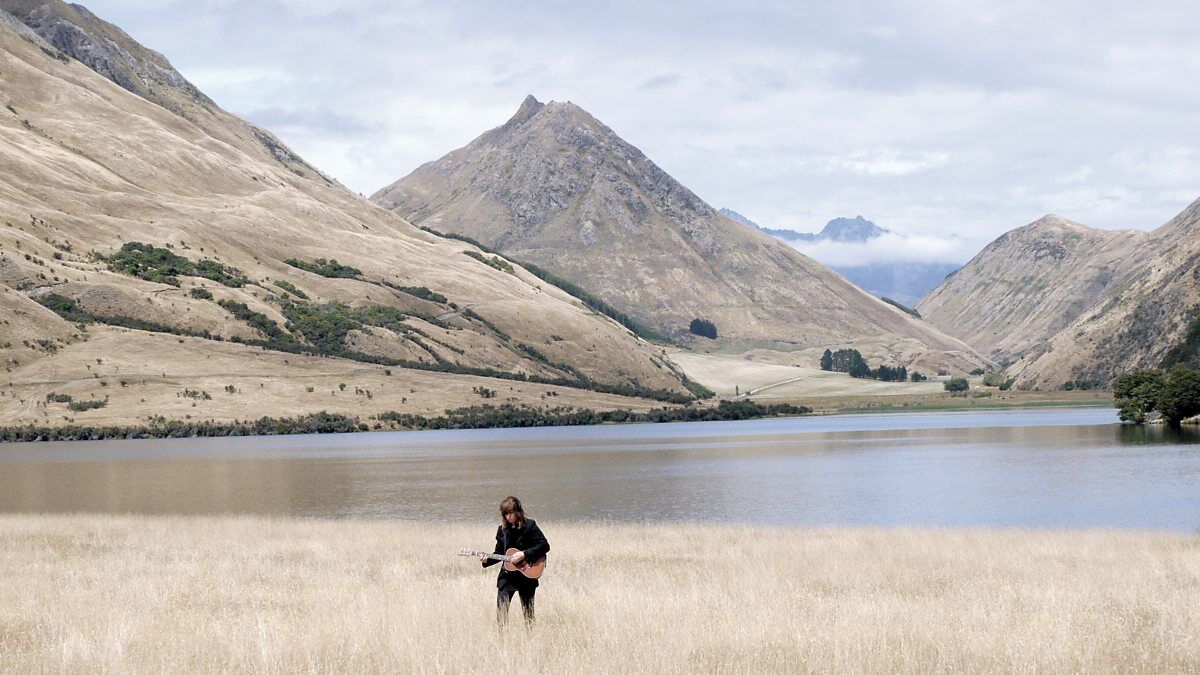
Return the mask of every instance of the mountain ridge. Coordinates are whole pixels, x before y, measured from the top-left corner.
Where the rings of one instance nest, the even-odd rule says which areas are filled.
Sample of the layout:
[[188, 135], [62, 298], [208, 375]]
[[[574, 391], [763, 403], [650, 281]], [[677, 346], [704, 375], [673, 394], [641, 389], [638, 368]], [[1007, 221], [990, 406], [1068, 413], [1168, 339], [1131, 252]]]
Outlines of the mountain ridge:
[[529, 96], [508, 121], [373, 194], [372, 200], [420, 225], [471, 237], [517, 260], [526, 260], [579, 284], [654, 329], [684, 341], [696, 340], [686, 329], [694, 317], [716, 321], [720, 338], [734, 344], [771, 343], [785, 350], [818, 350], [814, 362], [825, 347], [855, 343], [888, 362], [923, 363], [927, 369], [969, 369], [980, 360], [970, 349], [872, 297], [786, 245], [723, 216], [585, 110], [570, 102], [541, 103]]
[[1169, 222], [1152, 231], [1095, 229], [1051, 214], [1000, 236], [916, 306], [929, 321], [965, 339], [1000, 362], [1011, 362], [1007, 372], [1025, 388], [1057, 388], [1077, 381], [1107, 383], [1124, 372], [1158, 366], [1170, 350], [1180, 343], [1200, 308], [1200, 245], [1194, 234], [1200, 220], [1200, 200], [1196, 200]]
[[[227, 420], [330, 411], [356, 416], [387, 411], [432, 415], [489, 399], [521, 405], [645, 409], [650, 403], [636, 394], [690, 399], [681, 376], [656, 348], [520, 267], [500, 268], [471, 256], [480, 252], [466, 243], [433, 236], [302, 166], [287, 164], [249, 131], [252, 126], [219, 109], [176, 112], [128, 90], [42, 39], [34, 39], [5, 12], [0, 23], [0, 253], [0, 354], [7, 367], [0, 416], [9, 424], [145, 424], [151, 416]], [[68, 411], [50, 395], [96, 402], [95, 408]]]

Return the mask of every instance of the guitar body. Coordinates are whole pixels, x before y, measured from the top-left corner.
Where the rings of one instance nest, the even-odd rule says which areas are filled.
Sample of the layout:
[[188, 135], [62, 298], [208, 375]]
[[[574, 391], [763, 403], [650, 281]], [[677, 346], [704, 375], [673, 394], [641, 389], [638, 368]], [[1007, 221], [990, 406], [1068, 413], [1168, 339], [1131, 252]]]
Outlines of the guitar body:
[[[503, 562], [503, 566], [506, 571], [515, 571], [519, 572], [526, 577], [532, 579], [538, 579], [544, 572], [546, 565], [546, 556], [544, 556], [535, 561], [523, 560], [519, 563], [515, 563], [508, 561]], [[510, 557], [517, 553], [519, 549], [511, 548], [506, 551], [506, 556]]]

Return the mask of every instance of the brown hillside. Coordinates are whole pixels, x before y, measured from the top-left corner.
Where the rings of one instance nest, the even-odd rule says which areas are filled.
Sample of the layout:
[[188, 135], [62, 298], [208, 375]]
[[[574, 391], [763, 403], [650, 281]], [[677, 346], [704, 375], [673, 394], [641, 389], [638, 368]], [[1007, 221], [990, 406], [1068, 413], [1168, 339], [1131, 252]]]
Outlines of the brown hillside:
[[[299, 351], [320, 351], [320, 335], [334, 334], [338, 352], [356, 352], [358, 359], [404, 361], [417, 368], [495, 373], [626, 391], [684, 391], [679, 377], [657, 349], [522, 269], [499, 269], [462, 254], [474, 247], [428, 234], [318, 175], [286, 148], [277, 153], [254, 135], [253, 127], [221, 111], [183, 80], [152, 81], [147, 94], [119, 86], [0, 12], [0, 318], [0, 353], [6, 361], [5, 394], [32, 401], [69, 381], [84, 396], [107, 393], [87, 369], [65, 374], [46, 364], [69, 354], [104, 361], [128, 343], [133, 353], [152, 336], [143, 330], [103, 329], [106, 323], [249, 341], [287, 340]], [[142, 279], [116, 270], [104, 259], [135, 240], [195, 263], [211, 260], [246, 281], [225, 283], [188, 274]], [[62, 44], [86, 57], [88, 44], [113, 44], [109, 27], [78, 6], [44, 2], [24, 16], [35, 29], [56, 25], [51, 35], [71, 34], [79, 38]], [[149, 364], [181, 391], [216, 358], [208, 348], [196, 348], [197, 360]], [[211, 345], [235, 371], [260, 372], [261, 348], [179, 336]], [[287, 264], [289, 258], [305, 263], [330, 258], [358, 270], [348, 278], [331, 278]], [[56, 295], [98, 322], [66, 321], [38, 303]], [[32, 405], [4, 409], [3, 424], [60, 419]], [[163, 57], [126, 45], [121, 48], [144, 66], [141, 54], [152, 54], [156, 70], [170, 68]], [[447, 406], [482, 403], [478, 395], [438, 395]], [[527, 388], [516, 400], [542, 405], [545, 387]], [[291, 415], [289, 405], [264, 404], [252, 409], [258, 414]], [[338, 330], [327, 330], [348, 313], [369, 318]], [[163, 391], [146, 391], [144, 409], [150, 415]], [[247, 305], [241, 316], [216, 303], [223, 300]], [[435, 372], [435, 379], [464, 383], [467, 376]], [[2, 1], [0, 7], [22, 9], [37, 3]], [[384, 404], [374, 398], [359, 405], [365, 413]], [[498, 378], [488, 387], [507, 391], [511, 381]], [[95, 411], [76, 415], [80, 423], [102, 416]], [[230, 411], [212, 411], [212, 418], [242, 416]], [[341, 371], [356, 372], [351, 359]], [[406, 410], [397, 394], [395, 409]]]
[[1139, 248], [1128, 252], [1132, 265], [1121, 284], [1113, 287], [1086, 312], [1048, 341], [1046, 348], [1033, 351], [1009, 369], [1024, 385], [1048, 388], [1079, 379], [1107, 382], [1117, 375], [1139, 369], [1158, 367], [1167, 353], [1183, 341], [1189, 326], [1200, 314], [1200, 200], [1196, 200], [1167, 224], [1150, 233]]
[[1104, 383], [1125, 372], [1158, 366], [1167, 352], [1182, 342], [1188, 327], [1200, 308], [1200, 238], [1197, 234], [1200, 206], [1198, 200], [1167, 224], [1152, 232], [1097, 230], [1051, 216], [1002, 236], [918, 304], [919, 311], [930, 321], [999, 360], [1014, 360], [1008, 371], [1024, 388], [1057, 388], [1076, 380], [1092, 380]]
[[969, 347], [865, 293], [835, 273], [768, 236], [729, 220], [671, 177], [638, 150], [579, 107], [569, 102], [541, 103], [530, 96], [508, 122], [373, 195], [372, 200], [424, 227], [466, 235], [519, 260], [528, 261], [573, 281], [659, 332], [707, 349], [711, 342], [688, 334], [689, 322], [700, 317], [715, 322], [723, 348], [765, 347], [787, 351], [810, 350], [813, 365], [825, 347], [853, 346], [875, 360], [936, 369], [968, 370], [983, 361]]
[[927, 321], [1000, 362], [1012, 361], [1039, 347], [1090, 308], [1114, 284], [1119, 285], [1128, 270], [1137, 264], [1141, 244], [1150, 236], [1142, 231], [1109, 231], [1093, 229], [1050, 214], [1040, 220], [1002, 235], [922, 299], [917, 308]]

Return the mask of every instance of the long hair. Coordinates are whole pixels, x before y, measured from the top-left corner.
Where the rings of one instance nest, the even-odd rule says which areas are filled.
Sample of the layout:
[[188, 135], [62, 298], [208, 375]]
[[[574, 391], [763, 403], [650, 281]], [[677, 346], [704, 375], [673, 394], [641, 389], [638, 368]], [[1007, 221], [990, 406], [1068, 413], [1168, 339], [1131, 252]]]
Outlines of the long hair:
[[524, 527], [526, 521], [526, 517], [520, 500], [514, 496], [508, 496], [501, 502], [500, 507], [501, 520], [507, 527], [507, 522], [504, 515], [511, 513], [516, 514], [516, 522], [514, 523], [516, 527]]

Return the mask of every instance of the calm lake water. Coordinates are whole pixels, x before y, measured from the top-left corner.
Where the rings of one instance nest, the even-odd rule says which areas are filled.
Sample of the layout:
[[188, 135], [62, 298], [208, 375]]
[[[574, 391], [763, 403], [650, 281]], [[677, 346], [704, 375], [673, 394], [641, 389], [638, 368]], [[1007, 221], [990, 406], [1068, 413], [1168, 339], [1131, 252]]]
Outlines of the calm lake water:
[[0, 446], [0, 512], [77, 512], [177, 514], [246, 513], [328, 518], [375, 518], [479, 521], [492, 518], [497, 502], [508, 493], [520, 495], [532, 515], [543, 520], [702, 521], [795, 524], [1161, 528], [1191, 531], [1200, 530], [1200, 433], [1120, 426], [1112, 409], [1044, 409], [857, 415], [727, 422], [529, 429], [371, 433], [343, 435], [14, 444]]

